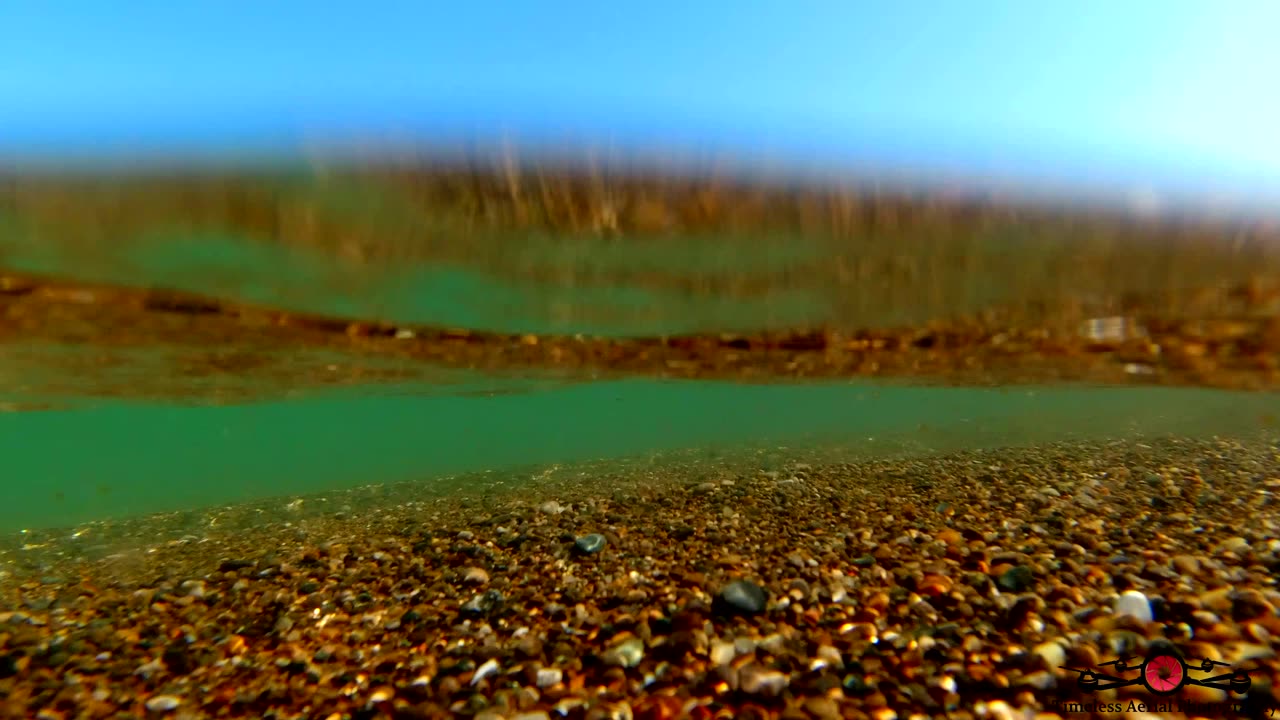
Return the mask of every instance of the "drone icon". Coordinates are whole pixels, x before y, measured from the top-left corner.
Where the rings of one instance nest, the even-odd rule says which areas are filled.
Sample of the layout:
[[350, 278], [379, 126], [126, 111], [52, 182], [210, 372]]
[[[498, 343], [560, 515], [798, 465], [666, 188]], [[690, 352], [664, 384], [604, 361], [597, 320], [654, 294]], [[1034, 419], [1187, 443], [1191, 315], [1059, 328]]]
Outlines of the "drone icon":
[[[1154, 647], [1146, 658], [1136, 665], [1130, 664], [1131, 658], [1124, 657], [1101, 664], [1097, 667], [1109, 667], [1114, 674], [1106, 673], [1091, 669], [1063, 668], [1078, 673], [1077, 681], [1081, 690], [1089, 694], [1102, 690], [1140, 685], [1158, 695], [1169, 695], [1188, 685], [1216, 688], [1242, 696], [1251, 686], [1251, 678], [1246, 670], [1236, 670], [1208, 677], [1191, 677], [1190, 672], [1212, 673], [1217, 667], [1230, 668], [1230, 664], [1206, 659], [1192, 660], [1196, 665], [1189, 665], [1172, 646]], [[1137, 677], [1127, 678], [1122, 675], [1135, 670], [1139, 672]]]

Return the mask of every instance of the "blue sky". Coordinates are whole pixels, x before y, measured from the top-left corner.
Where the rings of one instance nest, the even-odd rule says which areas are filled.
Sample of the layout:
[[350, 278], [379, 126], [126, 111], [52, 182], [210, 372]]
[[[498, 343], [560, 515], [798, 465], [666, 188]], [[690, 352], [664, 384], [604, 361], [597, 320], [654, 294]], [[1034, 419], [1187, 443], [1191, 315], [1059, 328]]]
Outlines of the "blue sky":
[[553, 134], [622, 144], [658, 140], [816, 159], [865, 158], [990, 170], [1089, 172], [1105, 168], [1155, 182], [1176, 173], [1195, 182], [1280, 179], [1280, 45], [1280, 4], [1270, 0], [1073, 0], [897, 0], [562, 2], [266, 2], [112, 2], [0, 2], [0, 154], [69, 153], [124, 147], [232, 146], [257, 141], [292, 146], [314, 138], [508, 134], [521, 139]]

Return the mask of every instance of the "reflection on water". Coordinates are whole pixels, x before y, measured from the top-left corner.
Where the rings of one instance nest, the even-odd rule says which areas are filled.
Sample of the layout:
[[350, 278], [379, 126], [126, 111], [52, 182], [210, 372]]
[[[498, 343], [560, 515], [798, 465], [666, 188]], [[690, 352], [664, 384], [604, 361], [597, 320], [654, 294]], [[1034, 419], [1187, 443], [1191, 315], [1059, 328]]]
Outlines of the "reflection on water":
[[[1274, 396], [1179, 389], [1022, 386], [985, 390], [837, 382], [753, 386], [618, 378], [628, 375], [747, 378], [782, 383], [813, 376], [874, 376], [891, 363], [871, 354], [889, 346], [867, 332], [897, 327], [903, 351], [893, 372], [951, 382], [997, 353], [1009, 380], [1039, 362], [1038, 382], [1066, 378], [1208, 386], [1275, 387], [1280, 336], [1280, 249], [1275, 228], [1261, 221], [1140, 223], [1130, 218], [1007, 207], [985, 200], [657, 180], [612, 185], [572, 176], [365, 170], [172, 179], [15, 178], [0, 190], [0, 269], [124, 288], [36, 290], [19, 282], [0, 287], [12, 330], [0, 345], [0, 453], [14, 482], [0, 527], [10, 529], [466, 472], [696, 448], [789, 445], [837, 447], [852, 455], [1041, 443], [1066, 437], [1246, 433], [1272, 422]], [[366, 339], [384, 321], [387, 337], [414, 339], [402, 323], [510, 334], [497, 339], [464, 334], [388, 350]], [[130, 288], [195, 292], [211, 298], [166, 316]], [[697, 332], [703, 355], [661, 355], [666, 335]], [[797, 340], [773, 343], [720, 334], [797, 330]], [[238, 301], [294, 312], [220, 315], [218, 308]], [[1064, 372], [1089, 360], [1106, 354], [1110, 375]], [[576, 333], [636, 340], [632, 345], [574, 339]], [[1217, 383], [1229, 368], [1244, 380]]]
[[7, 269], [130, 286], [156, 285], [292, 309], [372, 319], [520, 332], [636, 334], [742, 331], [821, 325], [847, 329], [918, 324], [996, 311], [1026, 323], [1077, 322], [1140, 308], [1158, 314], [1204, 317], [1227, 311], [1222, 296], [1227, 289], [1263, 281], [1280, 276], [1280, 228], [1262, 218], [1154, 220], [1080, 208], [1071, 213], [1011, 205], [996, 198], [746, 183], [732, 178], [604, 180], [530, 170], [517, 176], [458, 170], [356, 170], [231, 176], [15, 178], [0, 186], [0, 258]]

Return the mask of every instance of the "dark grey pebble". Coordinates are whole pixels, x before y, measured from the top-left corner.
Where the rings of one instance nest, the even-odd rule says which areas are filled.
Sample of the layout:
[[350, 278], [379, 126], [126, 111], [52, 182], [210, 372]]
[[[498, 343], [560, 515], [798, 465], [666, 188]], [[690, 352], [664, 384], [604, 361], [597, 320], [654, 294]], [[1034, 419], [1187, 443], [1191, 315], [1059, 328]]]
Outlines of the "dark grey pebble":
[[873, 688], [866, 683], [862, 676], [855, 674], [849, 674], [843, 679], [842, 686], [845, 691], [854, 694], [861, 694], [870, 692]]
[[873, 565], [877, 562], [874, 557], [869, 555], [865, 555], [853, 560], [853, 565], [860, 567], [868, 567]]
[[715, 609], [722, 614], [757, 614], [762, 612], [767, 608], [768, 596], [766, 590], [752, 582], [744, 580], [735, 580], [723, 587], [715, 598]]
[[307, 581], [299, 585], [298, 592], [305, 595], [313, 593], [319, 590], [320, 587], [318, 583], [314, 581]]
[[1000, 589], [1009, 592], [1022, 592], [1031, 588], [1034, 583], [1034, 576], [1029, 567], [1019, 565], [1010, 568], [1000, 575], [996, 583]]
[[586, 554], [593, 554], [598, 552], [604, 548], [606, 544], [606, 539], [603, 535], [596, 533], [592, 533], [575, 539], [575, 548], [579, 553]]
[[461, 606], [461, 611], [465, 614], [476, 616], [488, 615], [500, 609], [504, 601], [503, 595], [499, 592], [495, 590], [491, 590], [475, 596]]

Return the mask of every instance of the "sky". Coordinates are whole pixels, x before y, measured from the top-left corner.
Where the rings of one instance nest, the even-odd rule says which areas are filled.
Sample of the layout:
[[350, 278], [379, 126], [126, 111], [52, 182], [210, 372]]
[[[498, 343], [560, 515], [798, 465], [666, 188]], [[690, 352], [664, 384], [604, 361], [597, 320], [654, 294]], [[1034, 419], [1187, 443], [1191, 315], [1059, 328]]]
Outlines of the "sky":
[[1107, 171], [1135, 182], [1280, 183], [1280, 54], [1275, 41], [1280, 5], [1272, 0], [867, 0], [575, 2], [326, 2], [322, 0], [119, 2], [0, 2], [0, 158], [190, 148], [298, 147], [318, 139], [503, 136], [523, 142], [551, 136], [624, 146], [669, 143], [816, 161], [876, 159], [898, 164], [1002, 172], [1073, 173], [1083, 181]]

